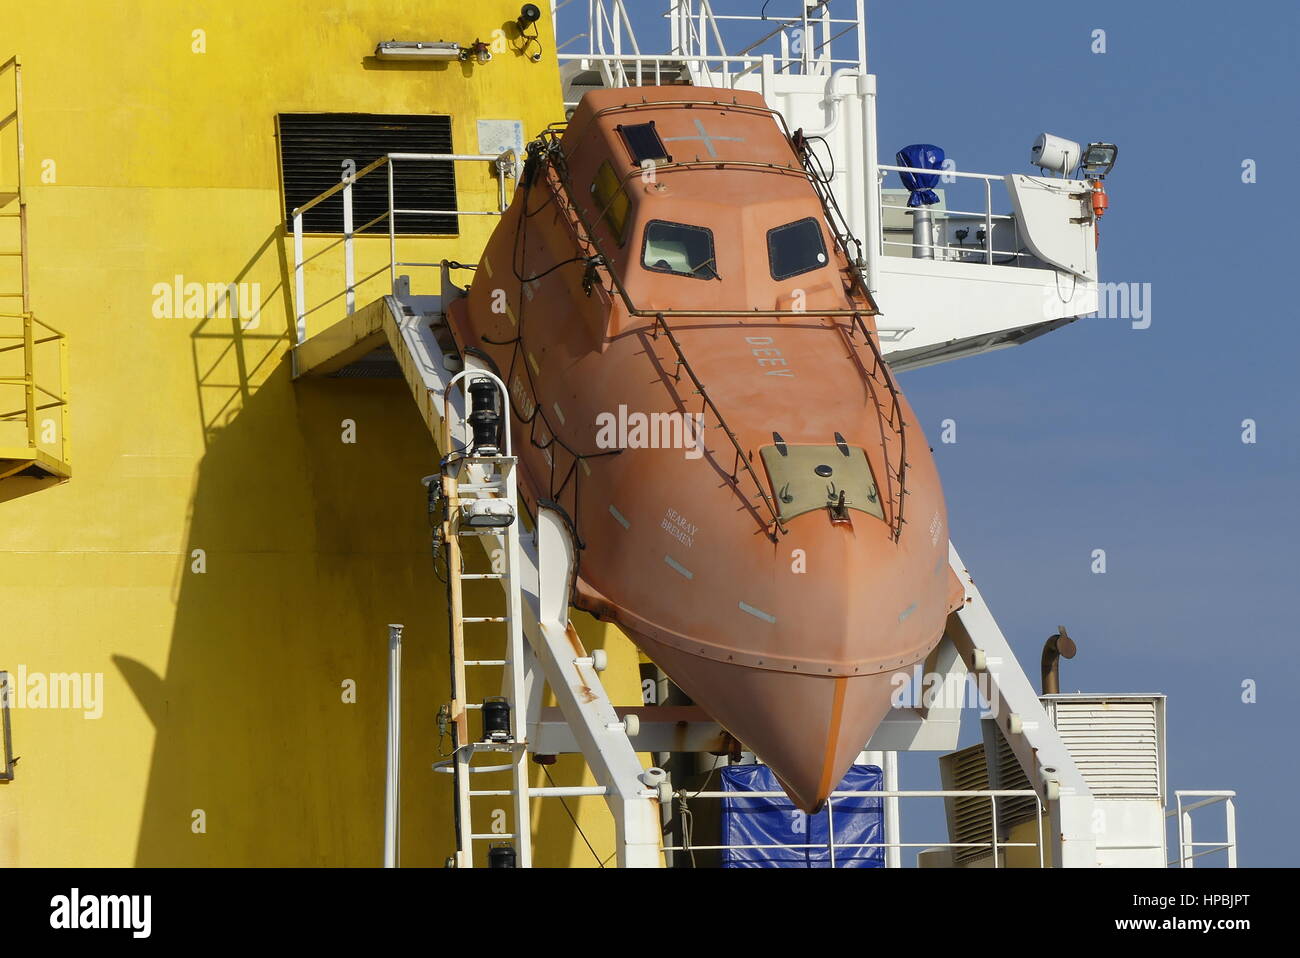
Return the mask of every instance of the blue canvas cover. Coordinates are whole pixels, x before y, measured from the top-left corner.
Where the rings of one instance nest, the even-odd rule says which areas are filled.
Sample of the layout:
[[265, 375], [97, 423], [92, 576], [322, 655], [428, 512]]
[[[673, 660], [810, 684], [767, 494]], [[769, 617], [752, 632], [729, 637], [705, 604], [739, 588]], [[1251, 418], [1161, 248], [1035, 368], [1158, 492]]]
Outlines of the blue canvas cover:
[[[735, 765], [722, 768], [723, 791], [737, 795], [722, 800], [722, 845], [817, 845], [811, 848], [727, 848], [723, 853], [723, 868], [832, 868], [828, 842], [832, 817], [836, 844], [834, 867], [884, 868], [884, 848], [843, 848], [839, 845], [884, 841], [882, 798], [839, 798], [828, 800], [834, 810], [825, 808], [811, 817], [794, 806], [788, 798], [744, 798], [745, 792], [783, 791], [768, 767]], [[853, 765], [836, 791], [879, 791], [882, 786], [882, 772], [878, 766]]]
[[[913, 144], [902, 149], [896, 154], [897, 165], [911, 168], [942, 170], [945, 157], [944, 149], [928, 144]], [[900, 172], [899, 174], [904, 186], [910, 191], [908, 207], [937, 204], [939, 198], [932, 188], [939, 183], [939, 174]]]

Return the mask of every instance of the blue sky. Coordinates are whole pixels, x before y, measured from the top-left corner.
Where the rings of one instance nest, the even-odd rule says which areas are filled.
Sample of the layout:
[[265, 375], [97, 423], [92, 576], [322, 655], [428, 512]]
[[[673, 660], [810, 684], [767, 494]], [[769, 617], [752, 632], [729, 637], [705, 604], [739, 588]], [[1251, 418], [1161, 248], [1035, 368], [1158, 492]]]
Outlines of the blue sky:
[[[1123, 319], [1085, 319], [1026, 346], [904, 374], [901, 381], [934, 446], [947, 493], [953, 538], [1034, 682], [1041, 643], [1062, 623], [1081, 646], [1077, 659], [1063, 663], [1062, 690], [1169, 694], [1169, 788], [1235, 788], [1242, 865], [1300, 865], [1300, 843], [1290, 807], [1299, 782], [1294, 701], [1300, 688], [1293, 617], [1300, 490], [1297, 308], [1289, 293], [1296, 270], [1292, 169], [1300, 156], [1299, 3], [1099, 2], [1064, 7], [1032, 2], [930, 2], [923, 5], [868, 3], [870, 70], [878, 75], [881, 159], [913, 141], [938, 144], [966, 171], [1027, 173], [1029, 144], [1044, 129], [1080, 141], [1109, 140], [1120, 146], [1100, 248], [1102, 280], [1151, 284], [1151, 328], [1136, 331]], [[904, 788], [937, 784], [934, 754], [904, 755]], [[718, 12], [757, 13], [761, 2], [716, 2]], [[956, 420], [957, 443], [939, 444], [939, 423]], [[1091, 551], [1106, 549], [1107, 574], [1090, 572]], [[1258, 443], [1242, 444], [1241, 421], [1258, 422]], [[943, 835], [938, 814], [924, 817], [926, 840]], [[1242, 183], [1242, 161], [1256, 160], [1258, 183]], [[1257, 681], [1257, 703], [1242, 703], [1242, 681]], [[1106, 30], [1106, 53], [1091, 53], [1093, 29]], [[664, 5], [644, 1], [639, 17], [647, 24]], [[798, 4], [771, 0], [769, 15], [786, 15]], [[979, 740], [972, 721], [962, 744]]]

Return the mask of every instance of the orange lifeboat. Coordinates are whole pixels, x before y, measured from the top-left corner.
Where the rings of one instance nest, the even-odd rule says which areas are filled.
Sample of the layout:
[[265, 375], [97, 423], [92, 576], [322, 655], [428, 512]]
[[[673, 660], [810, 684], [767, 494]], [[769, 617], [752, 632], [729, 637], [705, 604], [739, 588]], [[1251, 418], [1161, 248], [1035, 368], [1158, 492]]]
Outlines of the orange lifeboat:
[[617, 624], [696, 702], [771, 768], [800, 808], [819, 809], [891, 707], [894, 674], [924, 659], [940, 638], [946, 616], [962, 602], [962, 589], [949, 568], [946, 512], [936, 468], [920, 427], [879, 353], [873, 301], [852, 261], [836, 208], [777, 114], [755, 93], [674, 87], [588, 92], [565, 129], [549, 131], [532, 144], [511, 206], [490, 239], [467, 295], [449, 306], [448, 319], [459, 346], [495, 368], [509, 387], [522, 501], [531, 512], [539, 499], [558, 503], [572, 521], [580, 546], [574, 605]]

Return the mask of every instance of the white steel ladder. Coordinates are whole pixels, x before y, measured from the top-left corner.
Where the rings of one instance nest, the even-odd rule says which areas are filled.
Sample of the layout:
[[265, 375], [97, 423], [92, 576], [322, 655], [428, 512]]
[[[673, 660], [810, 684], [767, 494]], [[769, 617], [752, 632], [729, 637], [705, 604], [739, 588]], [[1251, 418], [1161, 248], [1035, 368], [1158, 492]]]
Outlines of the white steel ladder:
[[[512, 455], [508, 395], [500, 378], [484, 369], [467, 369], [452, 378], [444, 395], [442, 466], [437, 481], [441, 482], [442, 540], [446, 552], [451, 646], [451, 699], [449, 716], [454, 756], [443, 768], [454, 773], [455, 793], [456, 867], [473, 867], [476, 842], [511, 842], [514, 848], [516, 867], [532, 867], [527, 744], [528, 688], [525, 679], [526, 646], [523, 629], [519, 539], [520, 519], [517, 496], [516, 458]], [[484, 718], [484, 703], [468, 702], [468, 670], [501, 669], [501, 695], [509, 704], [509, 729], [489, 738], [484, 720], [481, 733], [470, 728], [469, 713], [476, 710]], [[469, 386], [484, 380], [494, 383], [498, 397], [500, 446], [481, 455], [475, 445]], [[499, 579], [504, 587], [505, 608], [501, 615], [465, 614], [464, 582]], [[512, 824], [508, 831], [475, 830], [472, 813], [473, 799], [491, 797], [511, 798]], [[466, 626], [479, 648], [481, 630], [504, 626], [504, 647], [500, 658], [466, 658]], [[491, 562], [491, 572], [463, 571], [461, 539], [468, 536], [480, 537]], [[478, 788], [473, 784], [477, 775], [510, 774], [509, 788]], [[509, 756], [505, 764], [474, 765], [473, 758], [482, 752]], [[458, 382], [465, 393], [465, 418], [455, 413], [452, 402]], [[475, 524], [500, 522], [508, 514], [507, 524]]]

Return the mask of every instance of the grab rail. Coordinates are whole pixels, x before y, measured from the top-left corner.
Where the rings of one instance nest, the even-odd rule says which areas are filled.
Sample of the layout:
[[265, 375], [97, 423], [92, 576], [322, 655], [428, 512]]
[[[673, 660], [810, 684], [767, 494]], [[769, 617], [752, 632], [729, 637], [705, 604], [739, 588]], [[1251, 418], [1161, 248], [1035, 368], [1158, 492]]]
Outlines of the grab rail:
[[[828, 815], [827, 842], [792, 844], [779, 843], [698, 845], [691, 842], [689, 825], [682, 829], [682, 844], [664, 845], [665, 852], [723, 851], [728, 850], [791, 850], [826, 849], [830, 857], [830, 868], [837, 867], [836, 850], [866, 848], [894, 849], [911, 848], [946, 848], [951, 849], [988, 848], [992, 855], [992, 868], [1000, 868], [999, 851], [1010, 848], [1037, 848], [1039, 868], [1045, 867], [1042, 799], [1033, 789], [1003, 789], [999, 790], [912, 790], [834, 791], [829, 796], [826, 805]], [[991, 830], [988, 842], [909, 842], [895, 841], [865, 842], [836, 842], [834, 825], [834, 800], [841, 798], [862, 798], [886, 800], [917, 798], [988, 798], [991, 810]], [[1034, 798], [1036, 811], [1037, 837], [1033, 842], [998, 841], [997, 802], [999, 798]], [[694, 791], [682, 789], [674, 792], [680, 809], [687, 812], [682, 821], [689, 822], [689, 802], [697, 799], [726, 800], [771, 799], [790, 801], [784, 792], [765, 791]]]
[[[981, 180], [984, 186], [985, 206], [983, 213], [976, 213], [968, 215], [983, 216], [985, 234], [987, 241], [984, 251], [985, 264], [993, 265], [993, 223], [994, 219], [1016, 221], [1013, 216], [992, 213], [992, 182], [1005, 182], [1006, 177], [1001, 175], [963, 172], [964, 171], [924, 169], [902, 166], [879, 164], [878, 168], [882, 173], [881, 182], [887, 172], [927, 174], [931, 175], [938, 174], [944, 178], [948, 177]], [[918, 244], [883, 239], [882, 230], [882, 245], [892, 245], [916, 248]], [[878, 182], [876, 199], [882, 209], [899, 207], [893, 204], [884, 204]], [[1023, 255], [1018, 251], [1002, 251], [1002, 255], [1010, 255], [1016, 257]], [[960, 213], [960, 211], [944, 210], [944, 214]], [[976, 250], [964, 250], [967, 254]], [[940, 248], [951, 249], [952, 247], [945, 246]]]
[[[894, 541], [899, 541], [902, 533], [907, 462], [905, 425], [900, 396], [872, 334], [861, 316], [876, 314], [874, 301], [849, 247], [859, 245], [848, 230], [837, 204], [822, 180], [808, 164], [806, 153], [795, 144], [781, 113], [764, 107], [729, 103], [729, 109], [770, 115], [782, 130], [799, 164], [789, 166], [751, 161], [713, 160], [706, 162], [675, 162], [655, 166], [655, 175], [684, 170], [714, 171], [726, 168], [743, 168], [804, 177], [809, 181], [819, 199], [837, 246], [846, 259], [852, 281], [869, 307], [818, 310], [820, 316], [849, 318], [852, 324], [846, 337], [854, 348], [856, 332], [862, 331], [875, 360], [870, 371], [861, 365], [855, 347], [852, 353], [865, 375], [873, 381], [882, 376], [890, 396], [889, 423], [899, 437], [900, 461], [889, 479], [891, 504], [895, 502], [891, 524]], [[543, 133], [536, 155], [547, 158], [558, 179], [557, 200], [563, 200], [566, 212], [583, 230], [579, 242], [593, 248], [597, 257], [592, 263], [601, 265], [629, 315], [653, 320], [652, 329], [668, 331], [675, 350], [733, 444], [774, 518], [776, 531], [785, 532], [775, 509], [735, 438], [688, 364], [679, 344], [669, 331], [664, 317], [755, 317], [805, 315], [801, 310], [646, 309], [637, 306], [612, 267], [595, 231], [579, 209], [560, 142], [564, 130], [549, 129]], [[658, 101], [650, 103], [619, 105], [603, 109], [592, 116], [588, 122], [609, 113], [684, 105], [697, 106], [699, 101]], [[620, 179], [620, 188], [644, 171], [635, 169]], [[764, 529], [775, 542], [776, 535], [765, 521]], [[893, 479], [897, 478], [897, 491], [893, 491]]]
[[[1236, 792], [1231, 790], [1175, 790], [1176, 808], [1166, 811], [1165, 818], [1176, 817], [1179, 848], [1179, 857], [1166, 863], [1171, 866], [1177, 864], [1182, 868], [1195, 868], [1195, 859], [1219, 852], [1226, 852], [1228, 868], [1237, 868], [1237, 849], [1235, 803]], [[1191, 812], [1223, 802], [1225, 809], [1226, 834], [1224, 842], [1193, 842], [1193, 834]], [[1186, 805], [1182, 804], [1185, 798], [1199, 798], [1202, 800]], [[1205, 849], [1198, 852], [1197, 848]]]
[[[355, 293], [358, 286], [388, 271], [391, 284], [396, 285], [397, 268], [403, 266], [440, 267], [441, 262], [400, 261], [397, 257], [397, 215], [449, 216], [500, 215], [509, 207], [505, 180], [517, 176], [518, 158], [513, 150], [498, 155], [460, 154], [387, 153], [355, 172], [345, 175], [338, 183], [291, 211], [294, 245], [295, 314], [295, 338], [298, 345], [306, 340], [306, 316], [343, 297], [347, 314], [355, 313]], [[434, 161], [484, 163], [494, 164], [498, 180], [498, 210], [433, 210], [397, 208], [395, 201], [394, 171], [396, 163], [405, 161], [429, 162]], [[303, 214], [341, 192], [343, 201], [343, 231], [340, 237], [308, 256], [303, 252]], [[306, 299], [306, 265], [341, 244], [344, 250], [345, 285], [343, 290], [308, 309]], [[358, 181], [382, 167], [387, 169], [387, 209], [358, 228], [353, 223], [353, 188]], [[354, 236], [386, 220], [388, 225], [389, 253], [388, 263], [358, 280], [355, 275]]]

